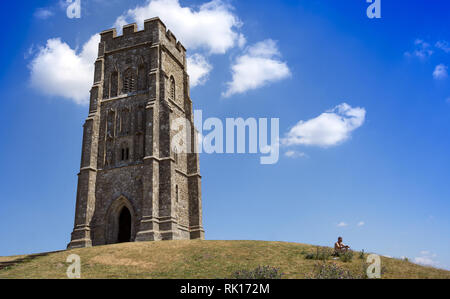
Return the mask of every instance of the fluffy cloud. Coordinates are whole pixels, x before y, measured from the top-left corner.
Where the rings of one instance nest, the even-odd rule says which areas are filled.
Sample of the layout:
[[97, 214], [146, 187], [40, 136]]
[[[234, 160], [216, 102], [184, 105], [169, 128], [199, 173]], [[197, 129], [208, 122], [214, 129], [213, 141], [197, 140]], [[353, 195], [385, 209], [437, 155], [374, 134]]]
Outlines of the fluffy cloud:
[[351, 132], [363, 125], [365, 120], [366, 110], [360, 107], [352, 108], [349, 104], [343, 103], [315, 118], [305, 121], [300, 121], [287, 133], [287, 137], [282, 140], [283, 145], [303, 145], [327, 147], [337, 145], [345, 141], [351, 136]]
[[448, 71], [447, 73], [448, 68], [447, 66], [443, 64], [440, 64], [436, 66], [433, 72], [433, 77], [437, 80], [439, 80], [444, 79], [448, 77]]
[[285, 153], [285, 155], [286, 157], [291, 158], [303, 158], [308, 156], [303, 152], [296, 151], [294, 150], [290, 150]]
[[415, 47], [415, 49], [409, 52], [405, 52], [405, 56], [410, 57], [417, 57], [421, 59], [424, 59], [430, 56], [434, 53], [432, 49], [431, 48], [430, 44], [421, 39], [416, 39], [414, 43]]
[[[405, 52], [405, 56], [410, 57], [417, 57], [421, 59], [424, 59], [433, 55], [434, 53], [433, 46], [429, 43], [421, 39], [416, 39], [414, 43], [415, 46], [413, 51]], [[446, 53], [450, 53], [450, 45], [448, 41], [444, 40], [440, 40], [434, 43], [434, 48], [437, 49], [444, 51]]]
[[94, 63], [97, 56], [98, 46], [100, 39], [100, 35], [94, 35], [83, 45], [82, 50], [78, 52], [67, 44], [63, 42], [58, 38], [48, 40], [45, 47], [40, 48], [37, 54], [29, 65], [31, 74], [31, 85], [38, 90], [50, 96], [60, 96], [72, 100], [78, 104], [87, 104], [89, 100], [89, 91], [92, 84], [94, 68]]
[[[337, 225], [337, 227], [345, 227], [349, 226], [349, 224], [345, 222], [341, 221], [343, 222], [339, 222]], [[357, 226], [360, 227], [365, 225], [365, 222], [363, 221], [361, 221], [357, 223]]]
[[51, 10], [44, 8], [39, 8], [35, 11], [34, 15], [36, 18], [41, 19], [46, 19], [52, 16], [53, 16], [53, 12]]
[[239, 48], [243, 48], [245, 45], [247, 41], [246, 40], [245, 36], [243, 34], [239, 34], [238, 42], [238, 46]]
[[415, 263], [424, 265], [429, 266], [433, 266], [437, 265], [437, 262], [432, 259], [428, 257], [415, 257], [414, 260]]
[[195, 54], [187, 57], [188, 71], [190, 78], [190, 84], [192, 88], [198, 85], [203, 85], [207, 81], [209, 74], [212, 69], [212, 67], [205, 58], [205, 57], [199, 54]]
[[222, 94], [225, 97], [229, 97], [234, 94], [243, 93], [247, 91], [261, 87], [269, 83], [278, 81], [286, 78], [290, 76], [290, 70], [285, 62], [280, 61], [280, 55], [275, 40], [267, 39], [248, 48], [242, 56], [238, 57], [235, 63], [231, 66], [232, 72], [232, 81], [227, 83], [228, 87], [227, 91]]
[[435, 47], [439, 49], [440, 49], [446, 53], [450, 53], [450, 45], [447, 41], [443, 40], [436, 42]]
[[421, 251], [420, 254], [422, 256], [416, 257], [414, 258], [414, 262], [418, 264], [420, 264], [428, 266], [438, 266], [439, 264], [440, 263], [436, 261], [433, 259], [437, 257], [437, 255], [432, 253], [428, 251]]
[[142, 27], [145, 19], [159, 16], [164, 22], [183, 44], [187, 48], [192, 50], [199, 49], [205, 49], [211, 53], [218, 54], [222, 54], [239, 43], [243, 42], [243, 37], [235, 31], [241, 26], [239, 19], [234, 15], [230, 6], [219, 0], [214, 0], [201, 5], [198, 9], [195, 10], [188, 7], [182, 7], [178, 0], [148, 0], [144, 6], [139, 6], [129, 10], [124, 14], [116, 19], [115, 26], [120, 30], [124, 24], [135, 22]]

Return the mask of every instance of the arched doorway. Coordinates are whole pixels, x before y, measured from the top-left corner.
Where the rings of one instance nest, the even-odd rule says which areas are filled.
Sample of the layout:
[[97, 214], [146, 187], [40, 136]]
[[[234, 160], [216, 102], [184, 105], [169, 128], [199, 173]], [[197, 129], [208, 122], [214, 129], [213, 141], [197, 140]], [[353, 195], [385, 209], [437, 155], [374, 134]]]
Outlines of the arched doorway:
[[119, 215], [119, 220], [118, 239], [118, 243], [130, 242], [131, 236], [131, 214], [127, 207], [124, 206], [121, 211]]
[[105, 220], [105, 244], [111, 244], [127, 242], [132, 242], [135, 240], [136, 232], [136, 215], [135, 210], [133, 206], [129, 200], [125, 196], [121, 196], [113, 201], [109, 207], [106, 213]]

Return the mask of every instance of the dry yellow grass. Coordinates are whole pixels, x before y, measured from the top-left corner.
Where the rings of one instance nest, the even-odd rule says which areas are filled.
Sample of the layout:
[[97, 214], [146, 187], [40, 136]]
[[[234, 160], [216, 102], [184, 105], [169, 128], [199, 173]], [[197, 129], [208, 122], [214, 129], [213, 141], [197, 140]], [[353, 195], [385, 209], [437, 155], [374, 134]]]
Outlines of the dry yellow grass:
[[[78, 254], [81, 258], [81, 272], [82, 278], [230, 278], [235, 271], [246, 269], [253, 269], [259, 265], [267, 265], [280, 268], [286, 278], [304, 278], [306, 274], [313, 270], [318, 261], [305, 259], [305, 255], [315, 250], [314, 246], [296, 243], [253, 241], [167, 241], [161, 242], [128, 243], [73, 250], [53, 253], [35, 258], [0, 271], [0, 278], [66, 278], [66, 270], [69, 264], [65, 261], [70, 254]], [[450, 278], [450, 272], [430, 267], [425, 267], [401, 260], [382, 257], [383, 278]], [[338, 260], [329, 262], [335, 262], [356, 274], [362, 273], [363, 262], [356, 253], [351, 262], [344, 263]], [[0, 258], [0, 262], [15, 259], [20, 257]]]
[[13, 261], [24, 257], [27, 255], [21, 255], [17, 256], [12, 256], [4, 257], [0, 257], [0, 263], [3, 262], [8, 262]]

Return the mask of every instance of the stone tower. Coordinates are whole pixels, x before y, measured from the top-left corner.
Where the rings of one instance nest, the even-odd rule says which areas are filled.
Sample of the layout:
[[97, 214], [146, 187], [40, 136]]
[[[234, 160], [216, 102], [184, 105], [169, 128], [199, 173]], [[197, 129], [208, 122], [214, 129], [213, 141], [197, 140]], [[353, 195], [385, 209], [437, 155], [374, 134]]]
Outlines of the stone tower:
[[[138, 31], [136, 24], [125, 25], [121, 36], [117, 36], [115, 28], [102, 32], [97, 59], [95, 63], [94, 83], [90, 93], [89, 115], [84, 124], [81, 165], [78, 181], [74, 230], [68, 248], [84, 247], [132, 241], [147, 241], [185, 239], [203, 239], [201, 192], [201, 180], [198, 155], [194, 149], [197, 137], [193, 124], [193, 113], [189, 90], [189, 80], [186, 67], [186, 50], [158, 17], [144, 21], [144, 29]], [[172, 119], [185, 118], [190, 126], [185, 135], [189, 148], [186, 153], [176, 153], [171, 144], [172, 138], [176, 133], [171, 127]]]

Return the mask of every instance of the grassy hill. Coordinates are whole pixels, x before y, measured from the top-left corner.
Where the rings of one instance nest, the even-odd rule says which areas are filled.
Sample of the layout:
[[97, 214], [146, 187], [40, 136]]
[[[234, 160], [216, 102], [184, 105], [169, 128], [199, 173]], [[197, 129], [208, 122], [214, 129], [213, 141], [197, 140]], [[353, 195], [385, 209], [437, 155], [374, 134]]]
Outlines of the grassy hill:
[[[283, 278], [304, 278], [307, 273], [311, 273], [320, 261], [307, 259], [307, 255], [316, 252], [316, 246], [294, 243], [254, 241], [166, 241], [158, 242], [128, 243], [65, 251], [37, 255], [8, 257], [0, 257], [0, 278], [66, 278], [67, 258], [72, 253], [78, 254], [81, 258], [81, 272], [82, 278], [232, 278], [233, 272], [241, 270], [251, 270], [260, 265], [266, 265], [279, 268], [284, 274]], [[382, 257], [383, 278], [450, 278], [450, 271], [420, 266], [403, 260]], [[360, 253], [355, 253], [352, 260], [348, 262], [329, 259], [325, 263], [335, 263], [357, 275], [363, 273], [364, 259], [359, 259]]]

